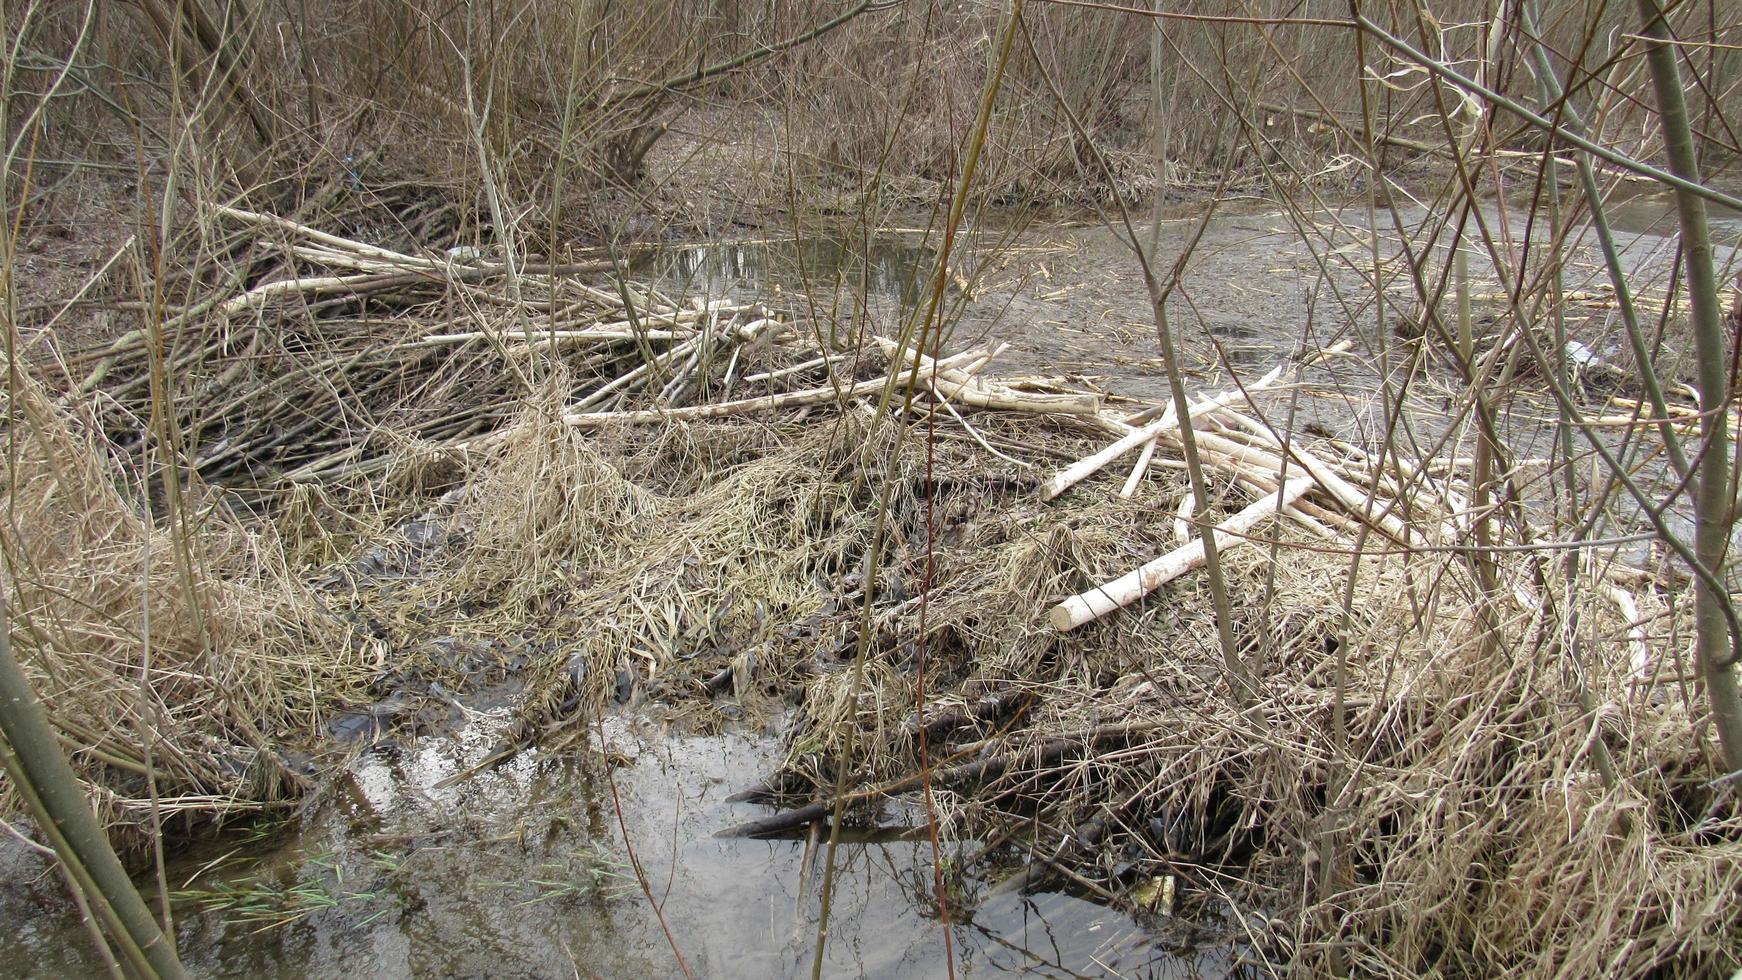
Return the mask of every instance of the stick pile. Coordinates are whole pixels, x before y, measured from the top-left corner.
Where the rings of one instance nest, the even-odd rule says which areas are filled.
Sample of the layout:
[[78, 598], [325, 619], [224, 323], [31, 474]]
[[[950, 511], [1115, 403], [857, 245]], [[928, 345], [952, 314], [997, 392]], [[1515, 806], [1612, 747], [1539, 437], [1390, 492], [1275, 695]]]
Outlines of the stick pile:
[[[39, 452], [13, 489], [40, 581], [13, 594], [33, 622], [73, 624], [29, 651], [44, 679], [74, 661], [98, 676], [73, 675], [91, 710], [63, 692], [57, 722], [80, 747], [93, 779], [136, 802], [141, 761], [122, 750], [165, 717], [200, 741], [163, 741], [167, 752], [210, 755], [171, 772], [174, 806], [274, 797], [275, 732], [318, 730], [334, 705], [371, 702], [383, 674], [409, 698], [445, 704], [474, 674], [432, 653], [459, 637], [502, 639], [520, 662], [525, 700], [496, 760], [592, 738], [599, 715], [645, 695], [700, 727], [780, 719], [789, 752], [754, 797], [785, 808], [735, 828], [739, 834], [794, 833], [834, 817], [875, 824], [924, 784], [917, 744], [924, 737], [937, 815], [947, 834], [1023, 844], [1016, 888], [1062, 877], [1105, 901], [1154, 908], [1131, 883], [1166, 880], [1173, 913], [1200, 923], [1225, 922], [1230, 896], [1282, 922], [1311, 922], [1294, 889], [1327, 827], [1339, 834], [1338, 942], [1362, 963], [1438, 964], [1477, 921], [1492, 953], [1462, 972], [1483, 976], [1534, 957], [1544, 935], [1577, 922], [1561, 951], [1576, 964], [1594, 931], [1605, 949], [1724, 950], [1736, 918], [1711, 915], [1739, 886], [1735, 823], [1673, 783], [1703, 750], [1674, 692], [1686, 604], [1642, 573], [1568, 574], [1560, 553], [1522, 547], [1468, 554], [1476, 518], [1467, 460], [1414, 461], [1321, 438], [1303, 443], [1266, 408], [1297, 382], [1297, 364], [1195, 399], [1181, 419], [1170, 404], [1120, 404], [1078, 381], [995, 376], [999, 347], [936, 350], [885, 338], [839, 347], [792, 313], [729, 300], [665, 297], [604, 257], [557, 265], [381, 247], [267, 215], [224, 209], [213, 222], [234, 231], [235, 276], [175, 290], [194, 298], [156, 324], [64, 361], [63, 392], [89, 391], [111, 441], [135, 438], [154, 408], [167, 411], [203, 475], [268, 487], [389, 474], [407, 445], [453, 461], [455, 494], [408, 494], [364, 481], [421, 508], [393, 537], [417, 555], [379, 589], [362, 559], [345, 564], [349, 593], [303, 588], [307, 567], [238, 525], [222, 554], [204, 540], [203, 620], [176, 605], [187, 592], [170, 532], [140, 515], [125, 475], [99, 467], [70, 480], [65, 460], [114, 461], [111, 445]], [[1250, 703], [1231, 693], [1215, 604], [1192, 577], [1213, 532], [1233, 605], [1229, 633], [1251, 674]], [[162, 704], [98, 738], [140, 703], [134, 638], [147, 606]], [[1648, 854], [1651, 873], [1613, 883], [1615, 842]], [[1182, 477], [1186, 424], [1205, 473], [1202, 503]], [[1599, 745], [1624, 779], [1604, 790], [1590, 756]], [[157, 561], [144, 588], [130, 587], [142, 551]], [[1675, 829], [1689, 812], [1713, 813], [1697, 832]], [[962, 866], [988, 868], [1002, 850], [989, 846]], [[1508, 543], [1536, 532], [1508, 513]], [[328, 499], [305, 486], [291, 500]]]
[[134, 440], [151, 410], [149, 357], [153, 332], [160, 336], [178, 429], [194, 434], [193, 466], [203, 477], [270, 487], [368, 476], [385, 468], [391, 454], [406, 447], [467, 450], [486, 446], [527, 395], [553, 383], [564, 388], [566, 423], [583, 429], [717, 418], [849, 403], [912, 385], [959, 417], [956, 407], [1093, 417], [1101, 405], [1095, 393], [1057, 393], [976, 378], [996, 350], [967, 350], [935, 362], [882, 338], [861, 348], [823, 348], [800, 322], [760, 305], [719, 300], [675, 300], [631, 279], [610, 258], [550, 264], [488, 258], [469, 248], [421, 256], [355, 240], [276, 216], [222, 206], [213, 220], [243, 229], [256, 266], [275, 270], [251, 286], [219, 291], [111, 343], [70, 356], [70, 387], [85, 394], [101, 389], [108, 428], [123, 446]]
[[[204, 476], [275, 486], [371, 475], [405, 446], [469, 451], [488, 445], [526, 396], [550, 384], [563, 386], [566, 424], [586, 430], [789, 412], [916, 394], [919, 404], [943, 411], [994, 454], [961, 410], [1019, 412], [1117, 436], [1103, 449], [1057, 472], [1040, 490], [1041, 500], [1053, 500], [1125, 454], [1140, 450], [1119, 494], [1132, 497], [1151, 466], [1180, 468], [1180, 422], [1171, 404], [1125, 414], [1109, 411], [1096, 392], [1064, 390], [1052, 379], [998, 382], [983, 373], [1000, 349], [969, 349], [936, 360], [883, 337], [861, 348], [823, 349], [805, 326], [761, 305], [706, 299], [679, 301], [628, 279], [608, 257], [559, 264], [488, 258], [468, 248], [420, 256], [344, 237], [273, 215], [223, 206], [213, 219], [243, 228], [264, 264], [270, 256], [281, 273], [227, 294], [209, 296], [161, 324], [170, 376], [182, 383], [172, 400], [182, 431], [196, 434], [193, 465]], [[1233, 547], [1272, 511], [1324, 538], [1349, 541], [1363, 525], [1398, 546], [1453, 543], [1467, 534], [1468, 493], [1404, 460], [1388, 460], [1382, 472], [1351, 446], [1329, 456], [1284, 436], [1249, 411], [1253, 395], [1284, 385], [1294, 372], [1282, 364], [1259, 379], [1197, 401], [1189, 414], [1205, 466], [1270, 508], [1246, 511], [1218, 528]], [[150, 412], [146, 329], [70, 362], [91, 368], [79, 389], [102, 385], [113, 431], [136, 432]], [[1070, 630], [1134, 601], [1201, 563], [1188, 540], [1194, 504], [1188, 495], [1176, 505], [1180, 550], [1150, 563], [1156, 567], [1070, 598], [1048, 615], [1057, 629]]]
[[270, 270], [258, 283], [222, 288], [168, 315], [155, 330], [141, 327], [104, 346], [68, 356], [68, 387], [83, 394], [101, 390], [107, 428], [123, 446], [134, 440], [151, 411], [150, 352], [159, 335], [178, 429], [193, 434], [193, 466], [206, 478], [273, 486], [365, 476], [384, 468], [388, 455], [413, 443], [429, 448], [477, 448], [512, 416], [526, 395], [554, 384], [563, 387], [570, 424], [585, 427], [758, 412], [862, 397], [891, 379], [878, 350], [820, 349], [797, 324], [759, 305], [716, 300], [676, 301], [628, 278], [609, 258], [550, 264], [487, 258], [467, 248], [420, 256], [354, 240], [275, 216], [225, 207], [213, 219], [243, 229], [250, 266]]

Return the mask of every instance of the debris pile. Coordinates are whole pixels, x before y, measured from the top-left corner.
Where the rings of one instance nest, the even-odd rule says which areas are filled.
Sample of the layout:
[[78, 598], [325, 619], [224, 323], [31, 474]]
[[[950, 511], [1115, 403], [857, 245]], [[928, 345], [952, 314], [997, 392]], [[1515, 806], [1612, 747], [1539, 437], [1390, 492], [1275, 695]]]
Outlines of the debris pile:
[[[1729, 787], [1698, 783], [1697, 700], [1680, 688], [1689, 603], [1674, 577], [1598, 560], [1598, 550], [1472, 550], [1481, 522], [1502, 521], [1528, 541], [1528, 515], [1477, 502], [1465, 460], [1416, 459], [1292, 432], [1284, 405], [1301, 363], [1195, 398], [1184, 422], [1173, 406], [1114, 398], [1076, 378], [998, 378], [997, 347], [937, 345], [910, 325], [883, 337], [847, 333], [757, 304], [669, 297], [627, 278], [612, 255], [561, 265], [387, 250], [268, 216], [226, 208], [216, 219], [247, 229], [250, 267], [279, 270], [174, 311], [160, 330], [171, 373], [187, 382], [172, 407], [200, 474], [280, 488], [338, 483], [382, 494], [409, 457], [444, 459], [452, 472], [403, 501], [378, 499], [372, 531], [319, 530], [363, 552], [402, 514], [440, 543], [403, 576], [293, 592], [309, 620], [349, 624], [341, 663], [370, 677], [358, 691], [305, 672], [316, 704], [359, 701], [464, 695], [467, 677], [410, 655], [432, 637], [512, 637], [522, 652], [518, 725], [492, 762], [526, 751], [602, 753], [601, 716], [633, 709], [696, 728], [766, 725], [785, 741], [786, 762], [741, 798], [770, 806], [724, 834], [825, 834], [830, 824], [909, 829], [928, 812], [947, 836], [981, 843], [963, 873], [1009, 872], [1004, 888], [1060, 887], [1221, 934], [1275, 967], [1483, 975], [1529, 965], [1571, 975], [1647, 973], [1666, 961], [1713, 968], [1735, 957], [1742, 831]], [[144, 331], [67, 362], [89, 373], [67, 387], [105, 392], [103, 424], [113, 433], [149, 416], [152, 340]], [[39, 646], [36, 676], [50, 692], [71, 648]], [[319, 526], [369, 523], [336, 504], [295, 515]], [[252, 722], [270, 739], [293, 718], [262, 704]], [[1225, 602], [1206, 574], [1205, 534], [1213, 532]], [[186, 648], [197, 664], [233, 654], [217, 640]], [[63, 729], [92, 754], [113, 745]]]

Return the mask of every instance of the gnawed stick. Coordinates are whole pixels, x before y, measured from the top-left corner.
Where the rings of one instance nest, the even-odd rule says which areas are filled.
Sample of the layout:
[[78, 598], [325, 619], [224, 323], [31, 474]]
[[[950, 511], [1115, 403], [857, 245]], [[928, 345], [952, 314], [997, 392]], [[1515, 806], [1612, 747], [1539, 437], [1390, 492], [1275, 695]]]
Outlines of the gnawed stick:
[[572, 413], [586, 412], [604, 402], [620, 391], [627, 391], [655, 372], [664, 370], [679, 359], [688, 356], [689, 352], [697, 348], [702, 342], [700, 335], [695, 335], [671, 348], [665, 353], [645, 362], [609, 381], [590, 393], [573, 408]]
[[[1281, 511], [1282, 516], [1311, 531], [1317, 536], [1329, 540], [1337, 539], [1342, 531], [1351, 534], [1355, 522], [1334, 514], [1327, 520], [1327, 512], [1307, 499], [1300, 499]], [[1280, 478], [1255, 472], [1244, 471], [1234, 474], [1235, 481], [1253, 493], [1255, 497], [1275, 493], [1280, 485]], [[1188, 493], [1182, 500], [1182, 504], [1193, 499]], [[1190, 539], [1186, 536], [1178, 536], [1182, 544]], [[1176, 523], [1176, 537], [1179, 528]]]
[[1128, 499], [1133, 496], [1137, 488], [1146, 474], [1154, 454], [1158, 440], [1152, 439], [1144, 444], [1138, 459], [1120, 492], [1120, 498]]
[[[956, 789], [981, 786], [998, 778], [1019, 765], [1027, 764], [1039, 767], [1055, 765], [1073, 751], [1091, 750], [1109, 742], [1131, 738], [1164, 728], [1165, 724], [1156, 722], [1122, 722], [1103, 725], [1077, 735], [1053, 738], [1004, 753], [933, 768], [932, 783], [937, 788]], [[825, 799], [720, 830], [714, 836], [718, 838], [760, 837], [789, 832], [828, 818], [834, 808], [834, 801]], [[846, 794], [842, 799], [847, 803], [880, 798], [923, 786], [923, 773], [913, 773], [882, 785]]]
[[[579, 427], [594, 427], [613, 423], [644, 424], [726, 417], [797, 406], [842, 402], [879, 391], [891, 383], [900, 384], [913, 373], [903, 364], [889, 374], [848, 385], [813, 388], [748, 399], [684, 407], [675, 409], [610, 412], [569, 412], [562, 417], [566, 424]], [[969, 351], [935, 363], [950, 366], [972, 360], [983, 352]], [[914, 380], [922, 385], [930, 379], [932, 372], [927, 366], [921, 366]]]
[[[1100, 411], [1100, 399], [1092, 394], [1042, 393], [1019, 391], [974, 377], [973, 373], [1008, 346], [1003, 344], [968, 363], [955, 366], [934, 362], [928, 355], [920, 354], [921, 369], [931, 366], [933, 370], [933, 388], [940, 396], [974, 408], [1046, 414], [1093, 415]], [[875, 338], [886, 354], [893, 359], [897, 357], [897, 346], [894, 340]], [[901, 356], [902, 361], [911, 361], [910, 353]]]
[[410, 281], [410, 277], [403, 274], [385, 274], [369, 273], [343, 276], [299, 277], [274, 281], [258, 285], [220, 304], [214, 313], [220, 318], [233, 316], [251, 308], [261, 306], [273, 297], [292, 294], [323, 295], [334, 293], [346, 293], [356, 295], [392, 288]]
[[215, 209], [218, 214], [252, 225], [278, 228], [310, 239], [337, 250], [401, 265], [426, 263], [430, 261], [385, 248], [333, 235], [283, 217], [219, 205]]
[[1101, 815], [1079, 824], [1062, 840], [1050, 856], [1037, 853], [1032, 855], [1033, 860], [1021, 870], [993, 886], [988, 893], [988, 897], [1010, 894], [1023, 894], [1035, 889], [1053, 875], [1055, 867], [1076, 859], [1080, 854], [1097, 846], [1105, 835], [1108, 823], [1107, 816]]
[[782, 799], [799, 793], [806, 787], [807, 781], [797, 773], [790, 770], [783, 769], [777, 771], [768, 778], [729, 796], [726, 801], [730, 803], [743, 803], [772, 804]]
[[1161, 433], [1176, 426], [1174, 414], [1170, 409], [1159, 419], [1140, 428], [1131, 430], [1111, 444], [1059, 472], [1040, 489], [1041, 500], [1051, 500], [1076, 483], [1098, 471], [1108, 463], [1142, 443], [1153, 440]]
[[[1035, 464], [1011, 456], [992, 446], [979, 431], [968, 422], [948, 399], [944, 398], [933, 384], [931, 389], [937, 404], [942, 406], [947, 412], [978, 445], [987, 452], [1021, 469], [1032, 469]], [[917, 405], [914, 410], [923, 417], [923, 411]]]
[[1652, 671], [1651, 647], [1638, 606], [1633, 597], [1626, 589], [1604, 580], [1600, 587], [1602, 592], [1616, 607], [1625, 623], [1629, 650], [1629, 679], [1631, 684], [1637, 685], [1649, 682]]
[[[1275, 493], [1281, 484], [1285, 463], [1282, 457], [1257, 446], [1228, 439], [1223, 433], [1198, 430], [1199, 448], [1204, 459], [1211, 467], [1242, 482], [1262, 495]], [[1327, 522], [1327, 512], [1306, 500], [1297, 500], [1284, 509], [1284, 515], [1324, 537], [1336, 537], [1333, 526], [1346, 529], [1350, 522], [1339, 517]], [[1190, 540], [1190, 521], [1195, 505], [1193, 497], [1189, 493], [1180, 499], [1174, 521], [1177, 540], [1183, 545]], [[1178, 448], [1178, 433], [1167, 432], [1157, 439]], [[1174, 461], [1171, 465], [1183, 468], [1184, 462]]]
[[1090, 394], [1054, 394], [1017, 391], [972, 377], [964, 371], [947, 369], [936, 373], [932, 385], [939, 395], [976, 408], [1046, 414], [1092, 415], [1100, 410], [1099, 398]]
[[1379, 498], [1377, 485], [1365, 490], [1356, 486], [1335, 471], [1335, 467], [1304, 447], [1285, 441], [1250, 417], [1234, 412], [1225, 416], [1276, 451], [1284, 453], [1298, 462], [1352, 515], [1366, 519], [1366, 502], [1371, 496], [1375, 511], [1371, 516], [1377, 526], [1400, 542], [1407, 543], [1411, 536], [1410, 527], [1395, 511], [1404, 504], [1402, 500], [1393, 498], [1393, 506], [1385, 506]]
[[806, 371], [827, 366], [853, 356], [846, 353], [838, 353], [818, 357], [783, 368], [743, 376], [741, 380], [745, 384], [752, 384], [773, 381]]
[[[1067, 599], [1049, 613], [1049, 622], [1059, 631], [1071, 630], [1133, 603], [1168, 582], [1202, 565], [1205, 560], [1202, 538], [1160, 557], [1121, 577], [1098, 588]], [[1299, 499], [1315, 484], [1311, 479], [1299, 478], [1289, 482], [1277, 494], [1268, 496], [1250, 505], [1215, 528], [1217, 549], [1231, 548], [1245, 541], [1247, 533], [1260, 522]]]
[[[1045, 484], [1041, 490], [1041, 500], [1052, 500], [1070, 487], [1098, 471], [1113, 460], [1134, 448], [1178, 427], [1179, 422], [1170, 406], [1159, 419], [1131, 431], [1105, 448], [1061, 471]], [[1241, 389], [1223, 392], [1210, 398], [1194, 403], [1189, 410], [1192, 414], [1212, 411], [1245, 399], [1248, 392], [1265, 388], [1272, 384], [1281, 376], [1284, 366], [1279, 364], [1263, 377]]]
[[[1335, 472], [1330, 464], [1300, 446], [1275, 444], [1275, 448], [1285, 452], [1303, 468], [1352, 516], [1358, 519], [1368, 519], [1365, 503], [1369, 495]], [[1200, 431], [1197, 435], [1198, 447], [1280, 473], [1283, 468], [1280, 456], [1218, 434]], [[1375, 494], [1371, 519], [1374, 525], [1400, 542], [1406, 542], [1410, 536], [1407, 525]]]
[[[272, 298], [287, 295], [323, 296], [335, 294], [362, 295], [383, 292], [401, 286], [444, 286], [455, 283], [472, 283], [501, 273], [499, 267], [469, 266], [439, 270], [419, 269], [390, 272], [373, 272], [334, 276], [299, 276], [260, 284], [225, 301], [214, 308], [217, 317], [231, 317], [250, 309], [262, 307]], [[560, 265], [524, 269], [527, 274], [574, 275], [610, 270], [608, 265], [602, 267], [595, 263]]]
[[[446, 272], [468, 280], [481, 276], [504, 274], [509, 271], [508, 263], [485, 260], [460, 262], [447, 257], [435, 258], [416, 256], [331, 234], [286, 218], [220, 205], [215, 209], [218, 214], [259, 227], [274, 227], [307, 238], [324, 246], [310, 256], [311, 260], [355, 266], [352, 256], [383, 266], [405, 271]], [[523, 274], [553, 276], [612, 271], [615, 267], [611, 262], [602, 259], [577, 263], [532, 262], [518, 267]], [[602, 294], [614, 305], [622, 305], [615, 298]]]
[[1176, 539], [1182, 546], [1188, 544], [1191, 540], [1191, 520], [1195, 512], [1195, 497], [1190, 492], [1182, 495], [1176, 509], [1173, 525]]
[[1038, 696], [1034, 690], [1026, 688], [1014, 688], [981, 698], [973, 703], [933, 709], [925, 714], [923, 726], [918, 715], [909, 718], [903, 728], [916, 735], [923, 727], [929, 742], [940, 742], [961, 729], [975, 727], [1007, 718], [1036, 701]]
[[[532, 349], [548, 349], [551, 344], [568, 345], [587, 341], [614, 342], [639, 340], [656, 341], [669, 341], [689, 338], [695, 335], [693, 331], [678, 332], [654, 329], [637, 332], [628, 329], [608, 330], [599, 328], [552, 330], [539, 328], [535, 325], [532, 332], [533, 340], [529, 343], [524, 340], [525, 333], [520, 331], [507, 335], [517, 339], [512, 349], [517, 353]], [[460, 344], [490, 339], [490, 333], [485, 331], [470, 331], [460, 333], [434, 334], [404, 342], [399, 347], [410, 348]]]
[[[673, 315], [646, 315], [641, 318], [639, 325], [623, 320], [600, 322], [580, 329], [568, 328], [553, 329], [547, 325], [535, 326], [534, 333], [538, 343], [551, 340], [564, 341], [637, 339], [662, 340], [689, 336], [696, 332], [695, 324], [703, 315], [692, 311], [686, 311]], [[421, 338], [405, 341], [404, 346], [456, 344], [484, 338], [482, 333], [475, 331], [448, 333], [432, 333]], [[748, 311], [752, 307], [737, 308]]]
[[[1210, 460], [1218, 470], [1235, 473], [1265, 493], [1273, 493], [1280, 484], [1283, 471], [1281, 458], [1250, 447], [1233, 444], [1241, 450], [1241, 455], [1230, 454], [1228, 445], [1200, 433], [1199, 447], [1205, 459]], [[1333, 495], [1328, 495], [1336, 507], [1323, 506], [1310, 500], [1302, 499], [1289, 506], [1283, 513], [1318, 532], [1336, 529], [1328, 537], [1352, 538], [1361, 523], [1358, 509], [1352, 516], [1339, 509], [1343, 504]], [[1303, 468], [1295, 467], [1297, 474]]]

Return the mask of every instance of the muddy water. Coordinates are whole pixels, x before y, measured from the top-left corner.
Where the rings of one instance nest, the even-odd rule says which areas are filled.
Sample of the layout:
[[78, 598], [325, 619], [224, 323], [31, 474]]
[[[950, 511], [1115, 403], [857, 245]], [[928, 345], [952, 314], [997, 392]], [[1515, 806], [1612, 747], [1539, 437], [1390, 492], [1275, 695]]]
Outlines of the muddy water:
[[[805, 840], [718, 840], [713, 832], [768, 811], [726, 799], [776, 767], [779, 733], [750, 731], [700, 738], [664, 728], [656, 713], [616, 715], [590, 738], [614, 766], [605, 773], [582, 748], [529, 752], [448, 785], [491, 752], [508, 720], [504, 706], [468, 704], [455, 735], [363, 747], [300, 813], [174, 855], [171, 876], [181, 949], [199, 975], [279, 977], [630, 977], [678, 975], [673, 942], [699, 976], [724, 977], [808, 976], [819, 913], [821, 859]], [[957, 345], [988, 338], [1009, 343], [997, 372], [1071, 373], [1125, 396], [1154, 399], [1166, 394], [1148, 301], [1127, 251], [1104, 226], [1054, 224], [1012, 235], [1009, 228], [970, 230], [945, 295]], [[952, 884], [951, 938], [958, 973], [969, 975], [1222, 977], [1235, 967], [1235, 950], [1194, 947], [1190, 926], [1164, 919], [1140, 921], [1072, 894], [1002, 895], [991, 887], [1009, 867], [977, 860], [979, 841], [948, 845], [949, 866], [970, 869]], [[1175, 311], [1188, 371], [1203, 386], [1222, 383], [1228, 370], [1263, 370], [1304, 341], [1325, 343], [1347, 328], [1350, 317], [1327, 301], [1319, 264], [1281, 211], [1254, 203], [1228, 209], [1207, 229]], [[917, 233], [893, 230], [863, 247], [818, 234], [799, 247], [783, 242], [728, 243], [667, 253], [645, 270], [674, 293], [731, 293], [783, 304], [806, 292], [834, 313], [831, 329], [890, 328], [915, 301], [933, 258]], [[843, 846], [824, 976], [942, 976], [945, 928], [933, 907], [930, 844], [894, 831]], [[11, 885], [0, 889], [0, 976], [89, 975], [97, 966], [58, 886], [39, 859], [4, 841], [0, 865]], [[1671, 203], [1666, 195], [1638, 194], [1623, 201], [1612, 216], [1640, 268], [1667, 261]], [[1299, 418], [1353, 441], [1367, 442], [1381, 423], [1373, 401], [1340, 395], [1306, 400]], [[670, 941], [633, 875], [625, 839], [631, 844], [672, 934]], [[1519, 425], [1517, 453], [1547, 455], [1547, 427]], [[1742, 242], [1742, 216], [1718, 212], [1713, 224], [1726, 250]], [[1612, 342], [1613, 323], [1599, 316], [1578, 324], [1594, 351]], [[1159, 229], [1163, 251], [1184, 239], [1189, 221], [1180, 217]], [[1320, 251], [1366, 246], [1334, 230]], [[1332, 272], [1336, 287], [1359, 293], [1355, 274]], [[1359, 205], [1338, 216], [1357, 230], [1366, 219]], [[892, 810], [889, 825], [911, 826], [915, 815]]]
[[[964, 229], [953, 255], [943, 306], [954, 346], [995, 339], [1011, 346], [992, 368], [998, 373], [1076, 373], [1123, 395], [1150, 399], [1167, 397], [1149, 300], [1131, 252], [1106, 222], [1011, 224], [1009, 220]], [[1351, 317], [1341, 301], [1360, 305], [1371, 290], [1361, 277], [1372, 260], [1363, 236], [1369, 218], [1362, 200], [1335, 205], [1306, 217], [1312, 248], [1302, 241], [1303, 229], [1269, 201], [1226, 202], [1206, 228], [1170, 310], [1189, 374], [1204, 385], [1224, 380], [1228, 371], [1264, 370], [1291, 351], [1347, 336]], [[788, 306], [796, 294], [818, 296], [825, 320], [832, 311], [841, 329], [866, 322], [890, 332], [929, 289], [935, 254], [920, 228], [838, 237], [825, 228], [807, 234], [803, 241], [759, 240], [673, 250], [644, 269], [675, 292], [726, 293]], [[1608, 217], [1630, 269], [1645, 279], [1662, 278], [1673, 255], [1677, 219], [1671, 193], [1624, 187], [1608, 205]], [[1742, 214], [1713, 204], [1709, 219], [1720, 266], [1736, 264], [1742, 244]], [[1591, 235], [1585, 235], [1565, 276], [1568, 290], [1607, 288]], [[1615, 317], [1575, 314], [1569, 327], [1596, 350], [1615, 350], [1620, 340]], [[1165, 268], [1198, 220], [1194, 213], [1164, 215], [1154, 241]], [[1380, 215], [1378, 236], [1381, 257], [1394, 263], [1405, 247], [1389, 216]], [[1492, 293], [1500, 284], [1479, 255], [1472, 262], [1473, 292]], [[1406, 281], [1391, 283], [1392, 320], [1414, 304]], [[1429, 219], [1424, 208], [1404, 204], [1398, 216], [1408, 236]], [[1524, 202], [1508, 201], [1504, 210], [1516, 233], [1529, 209]], [[1482, 210], [1491, 227], [1501, 221], [1502, 207], [1491, 200]], [[1326, 420], [1339, 429], [1357, 421], [1333, 410]], [[1539, 218], [1534, 236], [1547, 237], [1547, 218]], [[1152, 228], [1140, 222], [1138, 233], [1148, 240]], [[1375, 339], [1356, 335], [1370, 351]]]
[[[803, 841], [717, 840], [714, 831], [767, 811], [725, 799], [775, 765], [777, 739], [753, 733], [705, 737], [674, 735], [649, 718], [608, 720], [600, 734], [613, 765], [609, 773], [584, 767], [573, 754], [555, 757], [531, 751], [452, 786], [439, 785], [488, 756], [506, 720], [504, 711], [473, 716], [455, 737], [376, 745], [357, 757], [302, 817], [256, 835], [232, 835], [176, 856], [171, 867], [183, 957], [198, 975], [258, 977], [649, 977], [679, 975], [674, 953], [638, 885], [621, 842], [627, 833], [681, 953], [697, 975], [713, 977], [809, 976], [818, 912], [820, 856]], [[1170, 954], [1155, 932], [1092, 902], [1061, 893], [988, 897], [987, 882], [969, 876], [953, 886], [952, 938], [957, 971], [963, 976], [1221, 976], [1232, 965], [1225, 950]], [[930, 845], [894, 834], [842, 847], [825, 977], [941, 976], [945, 971], [943, 928], [933, 909]], [[97, 969], [51, 881], [4, 890], [0, 910], [10, 922], [0, 976], [88, 975]], [[972, 841], [950, 845], [946, 855], [959, 866], [980, 847]], [[34, 860], [11, 852], [11, 881], [22, 882]]]

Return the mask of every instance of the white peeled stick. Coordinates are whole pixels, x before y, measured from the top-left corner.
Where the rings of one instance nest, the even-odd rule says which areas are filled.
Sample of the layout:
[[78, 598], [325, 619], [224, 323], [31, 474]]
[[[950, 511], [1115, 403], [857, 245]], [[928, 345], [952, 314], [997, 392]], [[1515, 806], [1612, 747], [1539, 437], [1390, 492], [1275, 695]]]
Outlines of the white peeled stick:
[[[1049, 621], [1059, 631], [1069, 631], [1131, 604], [1170, 581], [1205, 564], [1203, 541], [1201, 537], [1099, 587], [1067, 599], [1050, 610]], [[1253, 503], [1216, 527], [1216, 543], [1219, 550], [1231, 548], [1248, 540], [1246, 536], [1257, 524], [1299, 500], [1315, 484], [1311, 478], [1290, 480], [1280, 490]]]

